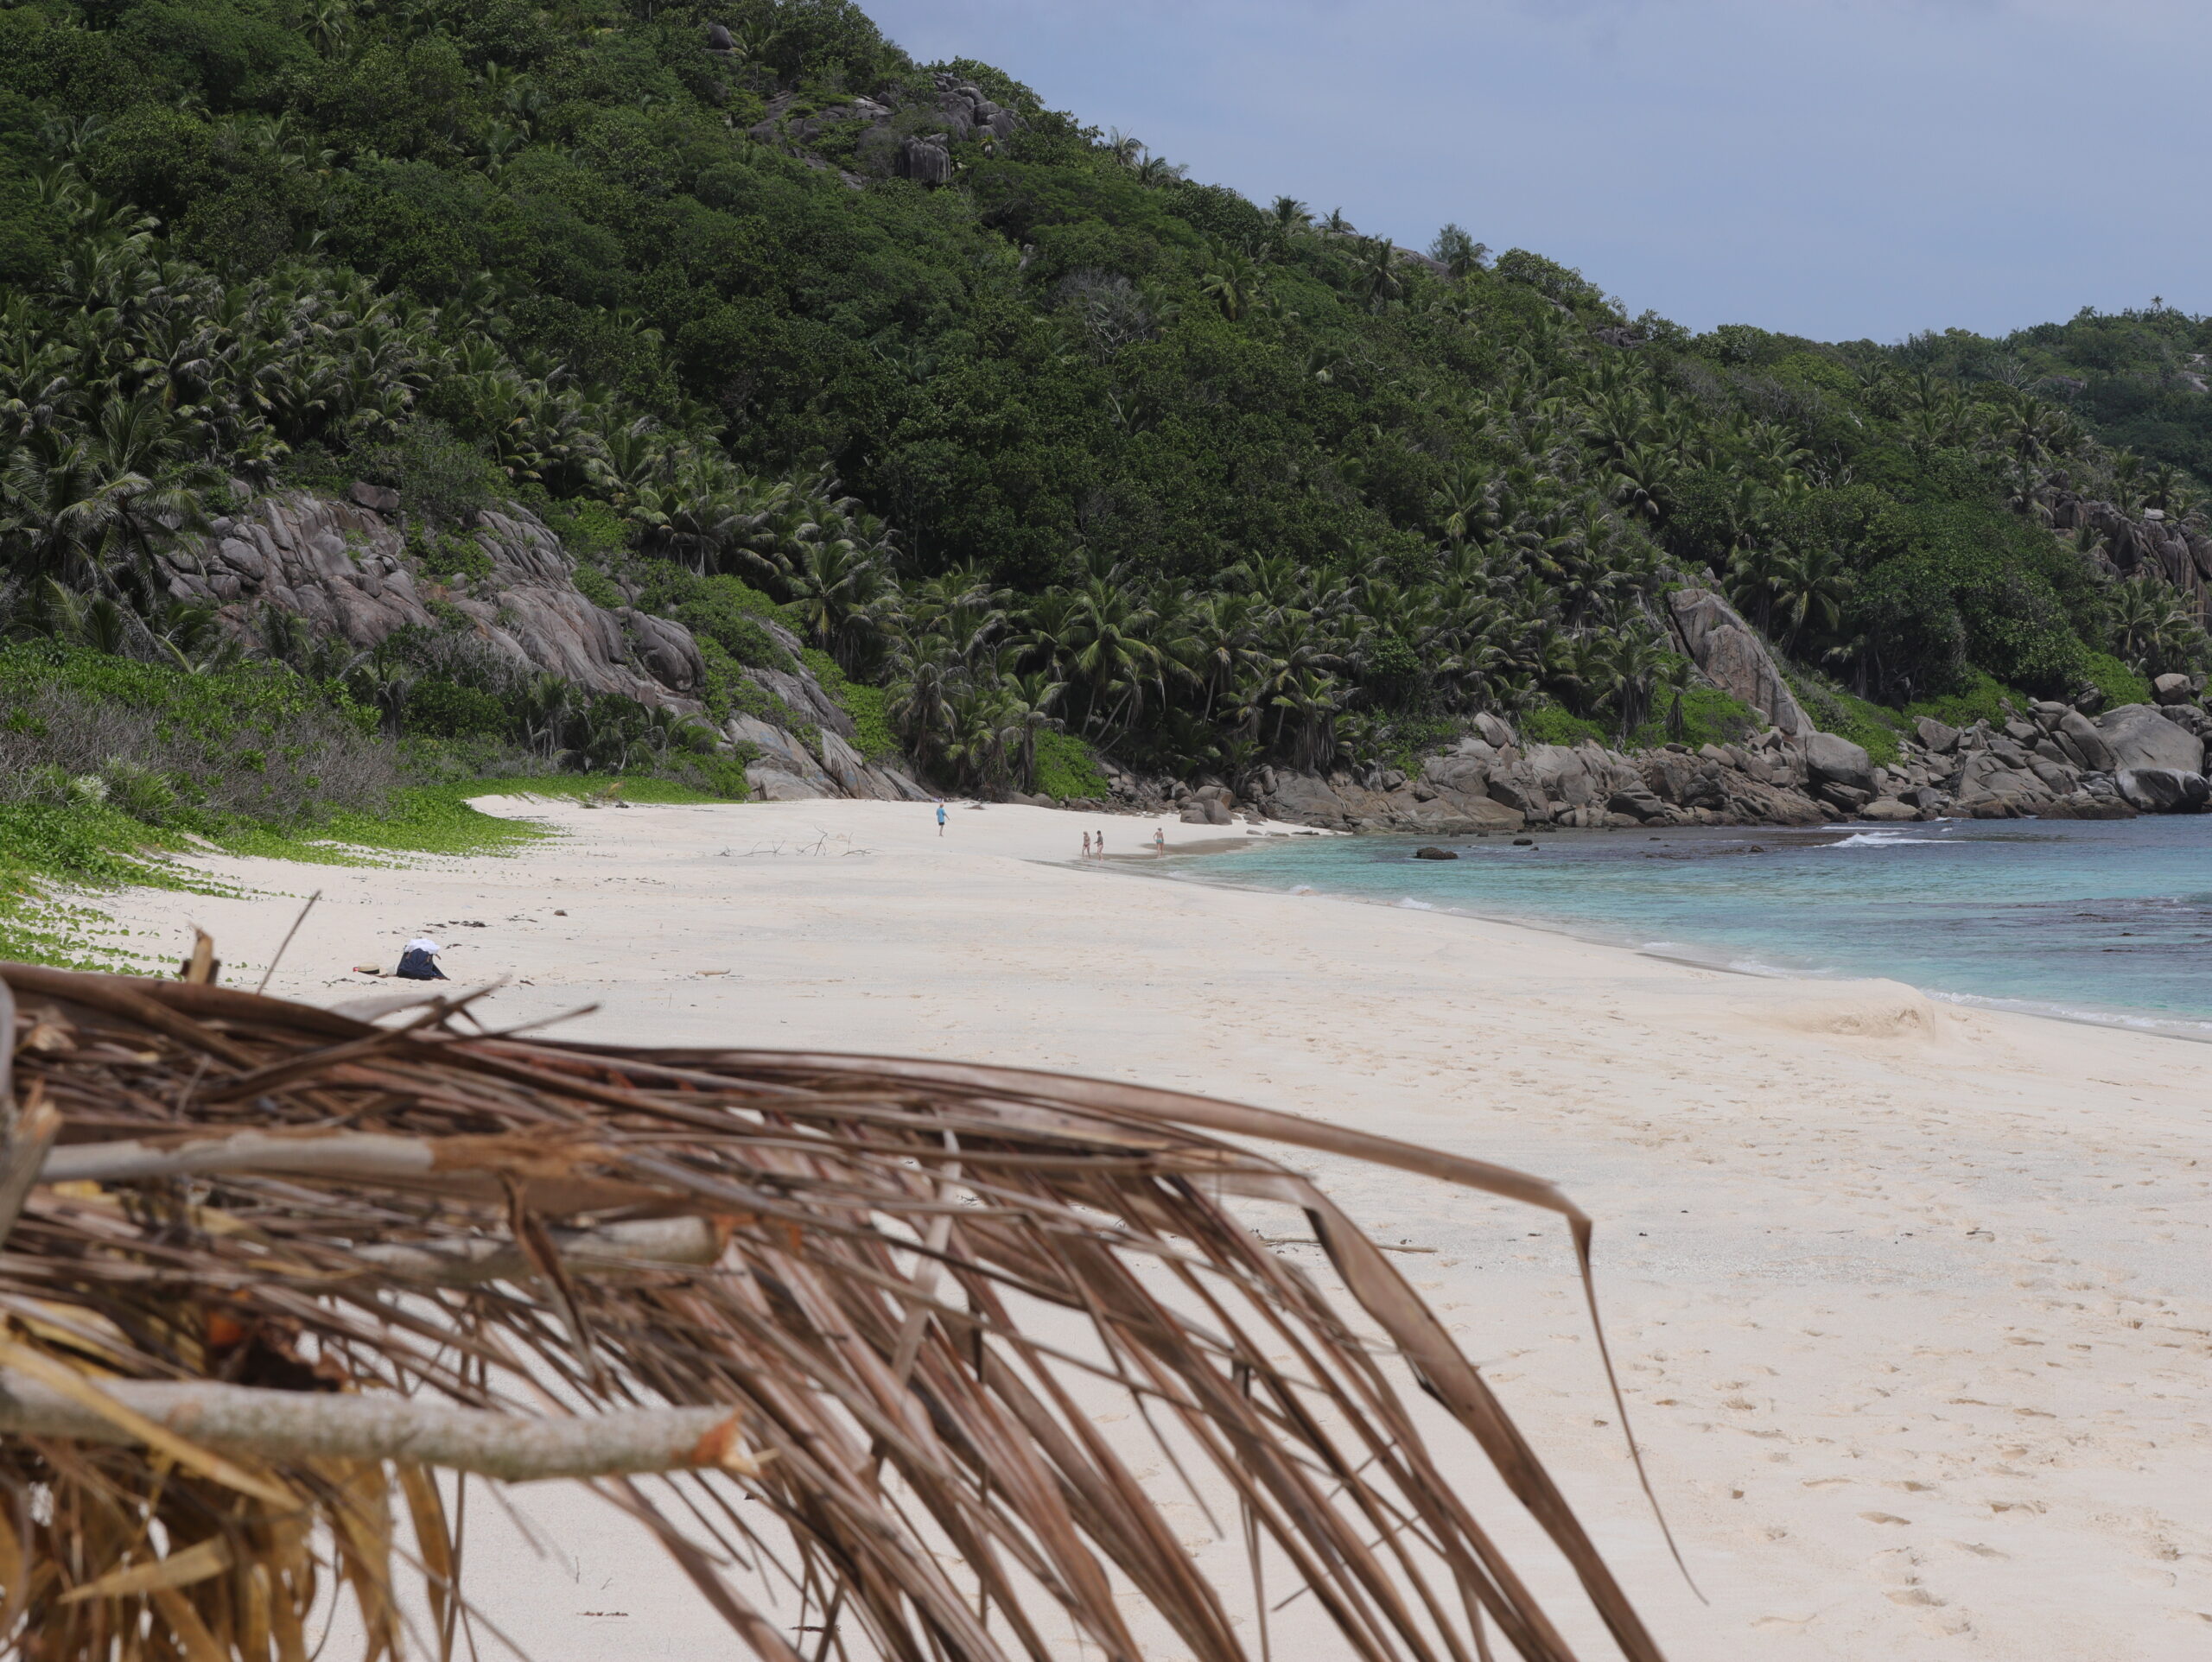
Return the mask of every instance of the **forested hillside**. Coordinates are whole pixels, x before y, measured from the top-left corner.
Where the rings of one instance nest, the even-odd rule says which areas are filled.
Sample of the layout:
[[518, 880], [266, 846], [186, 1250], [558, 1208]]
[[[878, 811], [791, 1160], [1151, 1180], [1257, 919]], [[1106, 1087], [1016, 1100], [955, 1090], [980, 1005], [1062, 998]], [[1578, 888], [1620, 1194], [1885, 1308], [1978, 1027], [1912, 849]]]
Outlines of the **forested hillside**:
[[[397, 638], [373, 663], [305, 650], [288, 624], [219, 642], [159, 565], [255, 494], [391, 486], [423, 558], [465, 569], [476, 515], [516, 502], [561, 534], [608, 599], [662, 608], [738, 663], [773, 610], [877, 703], [890, 740], [944, 783], [1034, 790], [1039, 752], [1077, 740], [1130, 768], [1179, 776], [1410, 758], [1484, 710], [1517, 714], [1536, 732], [1666, 738], [1694, 683], [1656, 598], [1683, 582], [1720, 588], [1785, 651], [1823, 724], [1863, 729], [1912, 704], [1968, 709], [2202, 665], [2204, 554], [2192, 533], [2212, 446], [2203, 367], [2212, 323], [2159, 308], [1982, 339], [1957, 333], [1831, 346], [1737, 326], [1700, 335], [1624, 308], [1575, 271], [1448, 225], [1414, 250], [1287, 195], [1258, 205], [1066, 114], [983, 64], [916, 65], [843, 0], [522, 3], [522, 0], [42, 0], [0, 11], [0, 535], [9, 631], [218, 676], [243, 651], [403, 738], [452, 737], [459, 679], [473, 739], [594, 766], [592, 735], [540, 745], [531, 688], [437, 641]], [[2130, 527], [2186, 530], [2163, 558]]]

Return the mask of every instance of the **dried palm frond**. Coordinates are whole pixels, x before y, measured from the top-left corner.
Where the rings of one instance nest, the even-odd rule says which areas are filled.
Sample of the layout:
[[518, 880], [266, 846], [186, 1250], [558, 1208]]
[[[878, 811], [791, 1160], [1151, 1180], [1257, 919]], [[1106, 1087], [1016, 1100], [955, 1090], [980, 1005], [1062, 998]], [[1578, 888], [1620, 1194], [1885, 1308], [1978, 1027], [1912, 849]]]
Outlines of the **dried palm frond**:
[[[1220, 1101], [1015, 1069], [787, 1051], [609, 1049], [456, 1029], [464, 999], [435, 999], [386, 1025], [225, 988], [0, 965], [0, 1646], [45, 1659], [304, 1659], [308, 1616], [350, 1588], [366, 1655], [453, 1652], [464, 1623], [452, 1474], [588, 1481], [660, 1538], [711, 1606], [764, 1659], [939, 1659], [1268, 1655], [1270, 1608], [1298, 1596], [1287, 1656], [1477, 1662], [1498, 1636], [1525, 1659], [1567, 1659], [1570, 1646], [1476, 1515], [1400, 1380], [1440, 1403], [1566, 1558], [1621, 1652], [1638, 1662], [1659, 1652], [1550, 1479], [1471, 1365], [1388, 1259], [1306, 1177], [1227, 1137], [1283, 1143], [1423, 1173], [1563, 1215], [1586, 1246], [1587, 1221], [1548, 1184], [1503, 1169]], [[1162, 1458], [1241, 1552], [1236, 1572], [1209, 1571], [1173, 1532], [1138, 1470]], [[1236, 1207], [1297, 1208], [1341, 1285], [1333, 1291], [1269, 1249]]]

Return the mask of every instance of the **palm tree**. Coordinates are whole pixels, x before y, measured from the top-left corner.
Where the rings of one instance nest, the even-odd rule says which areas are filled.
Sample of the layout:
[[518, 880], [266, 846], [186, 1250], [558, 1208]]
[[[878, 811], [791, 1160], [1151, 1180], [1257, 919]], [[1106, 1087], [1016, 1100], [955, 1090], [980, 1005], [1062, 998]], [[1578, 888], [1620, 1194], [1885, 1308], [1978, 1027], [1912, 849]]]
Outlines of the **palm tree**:
[[1333, 676], [1310, 669], [1300, 669], [1281, 679], [1268, 702], [1277, 712], [1274, 744], [1282, 750], [1287, 727], [1287, 755], [1295, 767], [1315, 770], [1326, 765], [1336, 752], [1335, 720], [1343, 704], [1342, 694]]
[[1783, 649], [1795, 653], [1801, 637], [1809, 625], [1818, 632], [1831, 632], [1840, 626], [1845, 601], [1853, 585], [1853, 578], [1839, 552], [1826, 544], [1818, 544], [1782, 554], [1775, 561], [1764, 582], [1773, 599], [1774, 612], [1784, 625]]
[[1214, 298], [1226, 320], [1232, 322], [1240, 321], [1260, 302], [1265, 284], [1260, 266], [1244, 254], [1224, 249], [1217, 251], [1200, 284], [1202, 291]]
[[2183, 657], [2202, 632], [2178, 595], [2159, 577], [2145, 573], [2114, 586], [2107, 593], [2112, 651], [2141, 673], [2156, 674]]
[[1059, 729], [1063, 724], [1052, 712], [1067, 687], [1041, 670], [1007, 676], [1001, 682], [996, 713], [1000, 751], [1016, 758], [1022, 790], [1033, 792], [1036, 790], [1036, 740], [1040, 733]]
[[1687, 656], [1671, 655], [1660, 675], [1659, 684], [1669, 695], [1669, 709], [1666, 726], [1669, 739], [1680, 743], [1686, 737], [1685, 702], [1688, 693], [1696, 682], [1697, 669]]
[[1618, 637], [1600, 659], [1600, 677], [1605, 695], [1615, 710], [1618, 736], [1624, 745], [1648, 717], [1654, 687], [1667, 668], [1667, 656], [1649, 632], [1640, 630]]
[[1398, 273], [1395, 251], [1386, 238], [1363, 238], [1357, 248], [1357, 262], [1351, 284], [1352, 291], [1368, 303], [1370, 310], [1380, 314], [1403, 294], [1403, 283]]
[[1442, 263], [1452, 278], [1460, 281], [1481, 268], [1489, 252], [1487, 245], [1475, 240], [1470, 233], [1456, 224], [1448, 223], [1440, 230], [1428, 251], [1431, 257]]
[[1441, 486], [1433, 493], [1433, 501], [1440, 516], [1440, 529], [1454, 548], [1484, 540], [1497, 523], [1497, 482], [1491, 471], [1476, 463], [1462, 461], [1449, 470]]
[[1084, 690], [1086, 703], [1085, 730], [1110, 733], [1125, 719], [1142, 715], [1146, 687], [1159, 683], [1161, 664], [1160, 653], [1148, 637], [1158, 618], [1154, 610], [1111, 578], [1093, 576], [1077, 593], [1065, 623], [1063, 638], [1070, 678]]
[[785, 566], [785, 587], [804, 634], [829, 652], [849, 672], [856, 667], [874, 638], [887, 588], [885, 570], [878, 559], [841, 537], [834, 542], [804, 543]]

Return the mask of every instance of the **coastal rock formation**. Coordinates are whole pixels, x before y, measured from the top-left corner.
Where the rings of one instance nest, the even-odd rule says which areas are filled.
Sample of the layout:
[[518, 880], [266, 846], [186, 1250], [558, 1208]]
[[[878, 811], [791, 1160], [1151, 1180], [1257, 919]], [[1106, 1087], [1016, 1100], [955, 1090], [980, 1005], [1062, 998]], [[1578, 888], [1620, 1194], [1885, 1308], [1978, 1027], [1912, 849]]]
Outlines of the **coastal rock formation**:
[[2125, 705], [2098, 717], [2095, 724], [2111, 757], [2110, 765], [2116, 769], [2167, 768], [2202, 774], [2204, 764], [2204, 741], [2155, 705]]
[[[398, 492], [364, 483], [337, 500], [302, 492], [257, 498], [238, 517], [216, 519], [207, 537], [184, 542], [162, 557], [162, 575], [171, 597], [210, 605], [228, 632], [251, 642], [264, 607], [303, 618], [315, 631], [367, 651], [401, 629], [459, 631], [518, 670], [552, 675], [594, 694], [614, 694], [690, 715], [701, 713], [706, 669], [696, 638], [683, 624], [630, 607], [602, 608], [575, 587], [576, 564], [543, 522], [518, 506], [480, 514], [468, 538], [487, 563], [475, 577], [427, 573], [401, 530]], [[764, 801], [847, 796], [881, 800], [926, 800], [928, 794], [899, 769], [868, 762], [851, 747], [851, 718], [804, 668], [747, 667], [742, 674], [813, 731], [810, 738], [749, 715], [733, 716], [721, 729], [726, 740], [758, 752], [746, 775]], [[768, 633], [798, 665], [804, 644], [779, 623], [761, 620]]]
[[1506, 725], [1490, 718], [1504, 745], [1469, 736], [1449, 752], [1429, 756], [1414, 777], [1376, 770], [1359, 777], [1340, 771], [1327, 777], [1263, 767], [1256, 777], [1255, 804], [1272, 818], [1341, 830], [1458, 834], [1512, 830], [1535, 824], [1595, 828], [1609, 826], [1823, 822], [1834, 815], [1806, 792], [1808, 773], [1802, 749], [1772, 732], [1745, 747], [1709, 747], [1694, 754], [1681, 745], [1634, 758], [1587, 741], [1573, 746], [1518, 745]]
[[489, 562], [489, 574], [472, 579], [425, 573], [388, 513], [397, 512], [396, 492], [365, 485], [342, 502], [304, 492], [259, 498], [240, 516], [213, 520], [210, 536], [181, 543], [162, 557], [162, 574], [171, 597], [213, 606], [219, 620], [242, 640], [254, 638], [254, 612], [265, 606], [303, 618], [318, 631], [367, 650], [399, 629], [442, 630], [455, 620], [488, 650], [523, 670], [549, 672], [594, 693], [616, 694], [690, 714], [697, 713], [704, 669], [696, 642], [683, 625], [625, 608], [611, 611], [588, 600], [575, 587], [575, 563], [541, 522], [520, 509], [482, 514], [469, 539]]
[[1690, 657], [1710, 681], [1760, 714], [1787, 737], [1803, 737], [1815, 733], [1815, 726], [1793, 695], [1765, 643], [1726, 600], [1711, 591], [1685, 587], [1668, 596], [1675, 627]]
[[1461, 833], [1538, 825], [1617, 828], [1694, 824], [1815, 825], [1844, 818], [1893, 823], [1942, 817], [2111, 819], [2145, 813], [2201, 812], [2212, 806], [2212, 784], [2203, 775], [2212, 714], [2195, 706], [2124, 706], [2093, 720], [2071, 706], [2045, 701], [1999, 727], [1982, 721], [1963, 730], [1923, 719], [1892, 765], [1877, 765], [1860, 745], [1824, 732], [1794, 737], [1774, 728], [1739, 744], [1708, 745], [1694, 752], [1680, 744], [1630, 757], [1587, 741], [1576, 745], [1522, 745], [1497, 717], [1484, 717], [1484, 738], [1465, 737], [1452, 750], [1428, 757], [1413, 778], [1376, 770], [1360, 777], [1259, 770], [1255, 804], [1277, 819], [1344, 830]]
[[2177, 813], [2201, 811], [2212, 794], [2202, 774], [2172, 768], [2146, 767], [2121, 770], [2115, 777], [2120, 794], [2139, 810], [2148, 813]]

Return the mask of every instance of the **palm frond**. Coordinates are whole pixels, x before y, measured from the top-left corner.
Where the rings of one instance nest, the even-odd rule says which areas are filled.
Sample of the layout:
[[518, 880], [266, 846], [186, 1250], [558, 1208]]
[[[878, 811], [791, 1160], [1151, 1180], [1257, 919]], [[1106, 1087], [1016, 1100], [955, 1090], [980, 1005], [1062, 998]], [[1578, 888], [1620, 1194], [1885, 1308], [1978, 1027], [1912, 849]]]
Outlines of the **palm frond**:
[[[303, 1622], [334, 1580], [357, 1599], [369, 1659], [403, 1650], [412, 1610], [430, 1612], [417, 1647], [450, 1657], [465, 1614], [449, 1499], [459, 1474], [588, 1481], [654, 1532], [753, 1652], [793, 1662], [805, 1627], [816, 1656], [994, 1662], [1085, 1647], [1129, 1662], [1166, 1646], [1210, 1662], [1268, 1655], [1269, 1608], [1297, 1592], [1299, 1630], [1357, 1659], [1478, 1662], [1498, 1635], [1523, 1659], [1573, 1653], [1450, 1473], [1471, 1441], [1572, 1565], [1591, 1604], [1632, 1662], [1659, 1652], [1550, 1478], [1478, 1375], [1389, 1259], [1306, 1177], [1248, 1144], [1282, 1144], [1423, 1174], [1560, 1215], [1587, 1262], [1588, 1221], [1548, 1183], [1505, 1169], [1219, 1101], [1015, 1069], [784, 1051], [623, 1049], [461, 1030], [471, 999], [434, 997], [372, 1021], [219, 987], [0, 965], [0, 1107], [9, 1139], [0, 1158], [0, 1646], [48, 1658], [301, 1658]], [[1335, 1291], [1269, 1250], [1251, 1221], [1268, 1205], [1300, 1213], [1334, 1270]], [[1192, 1555], [1160, 1512], [1162, 1459], [1225, 1538], [1242, 1551]], [[1408, 1380], [1449, 1413], [1441, 1423], [1403, 1392]]]

